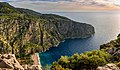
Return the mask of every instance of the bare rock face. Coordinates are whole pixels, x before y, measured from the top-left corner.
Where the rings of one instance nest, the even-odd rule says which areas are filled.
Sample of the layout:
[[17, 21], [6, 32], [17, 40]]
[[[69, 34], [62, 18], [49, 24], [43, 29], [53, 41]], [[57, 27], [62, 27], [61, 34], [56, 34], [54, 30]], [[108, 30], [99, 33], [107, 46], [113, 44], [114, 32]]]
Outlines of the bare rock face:
[[107, 51], [108, 53], [113, 54], [116, 52], [117, 48], [113, 47], [112, 48], [108, 48]]
[[107, 65], [101, 67], [101, 66], [96, 69], [98, 70], [120, 70], [120, 68], [114, 64], [112, 62], [111, 64], [107, 64]]
[[[31, 68], [31, 70], [42, 70], [40, 66], [41, 65], [32, 65]], [[29, 67], [29, 69], [30, 69], [30, 68]]]
[[26, 70], [42, 70], [41, 66], [39, 65], [23, 65], [23, 68]]
[[119, 50], [113, 54], [113, 56], [117, 56], [120, 57], [120, 50]]
[[1, 70], [24, 70], [24, 69], [19, 63], [16, 59], [15, 55], [13, 54], [5, 54], [1, 55], [0, 53], [0, 66]]
[[0, 70], [42, 70], [41, 66], [39, 65], [20, 65], [20, 64], [17, 60], [14, 54], [0, 54]]

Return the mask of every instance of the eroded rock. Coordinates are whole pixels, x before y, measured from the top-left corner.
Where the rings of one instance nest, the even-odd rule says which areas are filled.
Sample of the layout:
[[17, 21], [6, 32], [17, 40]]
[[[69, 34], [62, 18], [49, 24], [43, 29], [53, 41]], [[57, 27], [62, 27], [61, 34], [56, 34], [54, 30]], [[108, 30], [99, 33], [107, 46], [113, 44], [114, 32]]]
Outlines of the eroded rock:
[[41, 66], [39, 65], [23, 65], [23, 68], [26, 70], [42, 70]]
[[0, 68], [3, 70], [7, 69], [6, 70], [12, 69], [10, 70], [24, 70], [24, 69], [19, 63], [16, 58], [14, 54], [2, 54], [4, 55], [0, 55]]
[[113, 54], [115, 53], [117, 49], [114, 47], [110, 48], [108, 48], [107, 51], [108, 53]]
[[95, 70], [120, 70], [120, 68], [116, 65], [112, 63], [108, 64], [104, 65], [106, 66], [100, 66]]

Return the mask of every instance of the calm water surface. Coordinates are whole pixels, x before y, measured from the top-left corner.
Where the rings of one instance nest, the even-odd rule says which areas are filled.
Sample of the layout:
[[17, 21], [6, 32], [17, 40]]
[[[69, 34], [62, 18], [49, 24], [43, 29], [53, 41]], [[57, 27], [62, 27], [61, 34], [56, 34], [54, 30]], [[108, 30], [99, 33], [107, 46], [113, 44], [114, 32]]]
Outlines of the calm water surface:
[[68, 17], [69, 18], [76, 21], [83, 22], [93, 25], [95, 28], [95, 35], [89, 38], [83, 39], [75, 39], [73, 40], [69, 39], [64, 42], [62, 42], [57, 46], [59, 47], [54, 47], [49, 49], [48, 51], [41, 53], [39, 53], [40, 59], [42, 66], [45, 66], [47, 63], [48, 65], [55, 61], [57, 61], [60, 57], [65, 55], [70, 56], [74, 54], [75, 53], [82, 53], [86, 51], [90, 51], [92, 50], [99, 49], [99, 46], [102, 44], [109, 42], [111, 40], [115, 39], [118, 34], [119, 32], [120, 34], [120, 13], [110, 12], [93, 12], [95, 13], [91, 12], [79, 12], [75, 13], [71, 12], [67, 12], [63, 13], [64, 12], [60, 13], [53, 13], [56, 14]]

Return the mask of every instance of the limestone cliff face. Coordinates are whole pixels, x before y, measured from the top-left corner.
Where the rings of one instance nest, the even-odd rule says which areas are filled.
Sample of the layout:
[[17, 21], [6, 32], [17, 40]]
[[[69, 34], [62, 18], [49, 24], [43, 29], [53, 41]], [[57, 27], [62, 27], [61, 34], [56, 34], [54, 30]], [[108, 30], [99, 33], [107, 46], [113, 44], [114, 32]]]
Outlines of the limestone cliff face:
[[52, 29], [51, 31], [57, 31], [58, 34], [63, 36], [64, 38], [62, 39], [71, 38], [83, 38], [91, 36], [93, 33], [94, 35], [94, 27], [91, 25], [83, 23], [76, 22], [69, 19], [65, 17], [58, 16], [58, 15], [49, 14], [45, 15], [47, 14], [43, 14], [43, 17], [50, 22], [48, 22], [48, 25], [46, 25], [47, 27], [48, 28], [44, 27], [47, 29], [53, 28]]
[[[65, 39], [72, 38], [84, 38], [89, 37], [94, 34], [94, 27], [91, 25], [85, 23], [81, 23], [73, 21], [65, 17], [60, 16], [51, 14], [40, 14], [30, 10], [21, 9], [17, 8], [11, 7], [13, 8], [12, 11], [13, 12], [2, 12], [3, 9], [0, 8], [0, 14], [1, 12], [0, 21], [0, 35], [4, 37], [13, 49], [12, 48], [12, 52], [16, 52], [14, 53], [20, 52], [24, 52], [28, 53], [38, 51], [44, 51], [49, 48], [57, 45], [62, 41]], [[0, 45], [3, 47], [3, 46], [1, 43]], [[10, 4], [6, 5], [9, 6], [9, 5]], [[11, 8], [9, 9], [10, 11], [11, 9]], [[7, 8], [9, 8], [8, 6]]]

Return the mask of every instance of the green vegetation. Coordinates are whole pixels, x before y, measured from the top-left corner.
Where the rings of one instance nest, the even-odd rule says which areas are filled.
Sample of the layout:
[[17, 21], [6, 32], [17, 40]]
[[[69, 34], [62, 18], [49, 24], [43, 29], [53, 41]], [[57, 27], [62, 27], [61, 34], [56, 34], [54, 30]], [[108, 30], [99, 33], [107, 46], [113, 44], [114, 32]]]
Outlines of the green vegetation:
[[115, 64], [118, 65], [116, 66], [120, 67], [120, 62], [119, 62]]
[[83, 38], [91, 36], [93, 33], [94, 35], [94, 27], [88, 24], [79, 23], [71, 20], [65, 17], [59, 16], [60, 15], [48, 14], [43, 14], [36, 12], [32, 10], [19, 8], [16, 8], [12, 6], [5, 2], [0, 2], [0, 51], [1, 51], [0, 53], [11, 53], [15, 54], [20, 63], [25, 64], [29, 63], [32, 64], [31, 55], [37, 52], [41, 52], [45, 51], [51, 47], [53, 47], [57, 45], [62, 41], [67, 38], [73, 38], [71, 37], [78, 38]]
[[74, 54], [74, 55], [70, 57], [66, 56], [62, 56], [58, 61], [53, 63], [51, 67], [51, 70], [84, 70], [82, 69], [89, 70], [97, 70], [95, 69], [99, 66], [102, 66], [108, 63], [114, 63], [118, 66], [120, 67], [120, 33], [117, 37], [117, 39], [110, 42], [106, 44], [101, 45], [100, 48], [102, 50], [95, 50], [90, 52], [86, 52], [82, 54], [78, 55], [80, 54]]
[[12, 47], [11, 47], [9, 43], [7, 43], [6, 38], [0, 35], [0, 53], [7, 53], [11, 52]]
[[[3, 2], [0, 2], [0, 53], [11, 53], [15, 54], [18, 60], [21, 64], [32, 64], [33, 62], [31, 59], [31, 55], [37, 52], [41, 52], [45, 51], [51, 47], [56, 46], [59, 42], [69, 38], [83, 38], [88, 37], [95, 33], [94, 31], [94, 27], [88, 24], [79, 23], [71, 20], [65, 17], [60, 16], [52, 14], [42, 14], [28, 9], [16, 8], [15, 8], [7, 3]], [[104, 65], [110, 62], [116, 63], [119, 67], [120, 65], [120, 41], [120, 33], [117, 37], [117, 39], [110, 42], [106, 44], [101, 45], [100, 48], [102, 50], [95, 50], [90, 52], [86, 52], [82, 54], [77, 54], [77, 53], [70, 57], [66, 56], [62, 56], [58, 61], [53, 63], [51, 69], [54, 70], [79, 70], [88, 69], [95, 70], [96, 68], [96, 67]], [[46, 66], [46, 70], [50, 66]]]
[[77, 55], [77, 53], [70, 57], [66, 56], [62, 56], [58, 61], [59, 62], [54, 62], [51, 68], [53, 70], [78, 70], [87, 69], [94, 70], [99, 66], [105, 65], [106, 64], [110, 62], [111, 55], [108, 53], [101, 50], [95, 50], [90, 52], [86, 52], [84, 53], [79, 55], [78, 53]]
[[120, 49], [120, 34], [118, 35], [116, 40], [113, 40], [106, 44], [101, 45], [100, 48], [101, 49], [103, 49], [108, 52], [112, 55], [112, 60], [110, 60], [114, 63], [118, 63], [120, 60], [120, 51], [119, 53]]
[[14, 7], [5, 2], [1, 2], [0, 5], [0, 13], [6, 13], [6, 14], [15, 12], [18, 13], [19, 13]]

